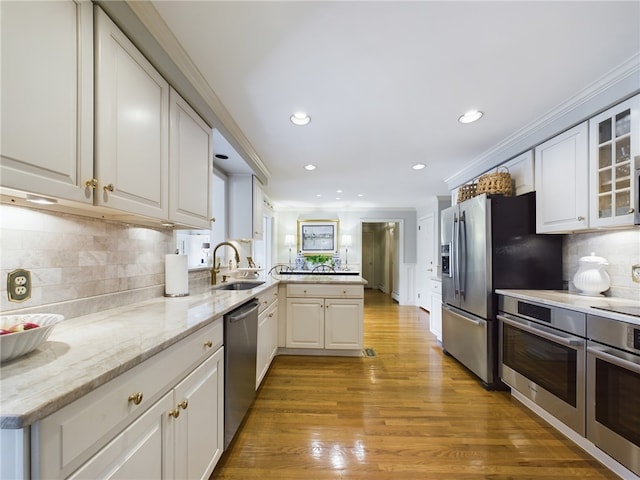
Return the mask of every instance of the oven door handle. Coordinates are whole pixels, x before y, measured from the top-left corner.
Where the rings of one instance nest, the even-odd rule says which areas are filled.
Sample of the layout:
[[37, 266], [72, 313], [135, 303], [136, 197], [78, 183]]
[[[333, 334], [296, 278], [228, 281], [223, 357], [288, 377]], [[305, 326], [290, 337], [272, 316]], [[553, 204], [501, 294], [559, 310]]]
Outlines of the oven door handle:
[[602, 360], [607, 362], [618, 366], [626, 370], [629, 370], [637, 374], [640, 374], [640, 365], [618, 357], [609, 353], [599, 348], [587, 347], [587, 352]]
[[510, 319], [502, 315], [496, 315], [499, 320], [512, 326], [532, 334], [562, 345], [573, 348], [582, 346], [584, 344], [584, 340], [577, 337], [560, 337], [542, 330], [537, 329], [524, 324], [518, 321]]

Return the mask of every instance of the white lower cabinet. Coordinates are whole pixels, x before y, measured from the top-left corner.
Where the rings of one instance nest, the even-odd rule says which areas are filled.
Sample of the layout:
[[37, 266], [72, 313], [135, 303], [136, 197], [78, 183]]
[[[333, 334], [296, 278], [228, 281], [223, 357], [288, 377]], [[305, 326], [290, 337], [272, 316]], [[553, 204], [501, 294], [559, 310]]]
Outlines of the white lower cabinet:
[[217, 352], [196, 369], [174, 389], [174, 412], [179, 412], [179, 416], [172, 417], [175, 429], [174, 440], [174, 450], [175, 479], [208, 479], [223, 452], [224, 444], [224, 382], [223, 351], [221, 347]]
[[91, 479], [102, 478], [130, 480], [137, 479], [208, 479], [223, 451], [224, 403], [224, 373], [223, 324], [221, 319], [191, 335], [31, 426], [31, 478], [64, 479]]
[[172, 478], [173, 466], [172, 462], [173, 458], [170, 447], [173, 442], [173, 430], [170, 425], [171, 421], [167, 414], [173, 406], [173, 394], [167, 394], [150, 408], [139, 418], [73, 474], [68, 478], [72, 480], [119, 479], [123, 480], [136, 479], [165, 479]]
[[278, 305], [276, 301], [268, 307], [267, 310], [259, 315], [258, 323], [257, 346], [256, 385], [256, 389], [259, 387], [270, 366], [272, 361], [276, 354], [278, 346], [277, 344], [278, 326]]
[[288, 285], [287, 292], [286, 337], [286, 348], [338, 350], [361, 350], [363, 345], [363, 287], [359, 285]]
[[430, 330], [436, 337], [438, 341], [442, 341], [442, 315], [441, 306], [442, 300], [441, 285], [441, 281], [430, 279], [430, 298], [431, 302], [430, 319]]

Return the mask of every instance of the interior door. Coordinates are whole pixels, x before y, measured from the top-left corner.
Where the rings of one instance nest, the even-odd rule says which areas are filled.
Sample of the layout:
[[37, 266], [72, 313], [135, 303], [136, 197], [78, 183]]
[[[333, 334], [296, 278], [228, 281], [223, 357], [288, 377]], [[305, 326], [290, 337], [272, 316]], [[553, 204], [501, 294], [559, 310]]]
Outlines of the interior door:
[[418, 303], [420, 307], [431, 312], [431, 306], [429, 288], [430, 279], [434, 274], [434, 270], [435, 261], [434, 254], [435, 250], [434, 245], [435, 240], [434, 235], [434, 214], [431, 213], [419, 219], [418, 230], [418, 258], [417, 285]]
[[368, 281], [368, 284], [364, 288], [373, 288], [374, 284], [374, 265], [373, 236], [373, 232], [369, 231], [362, 231], [362, 277]]

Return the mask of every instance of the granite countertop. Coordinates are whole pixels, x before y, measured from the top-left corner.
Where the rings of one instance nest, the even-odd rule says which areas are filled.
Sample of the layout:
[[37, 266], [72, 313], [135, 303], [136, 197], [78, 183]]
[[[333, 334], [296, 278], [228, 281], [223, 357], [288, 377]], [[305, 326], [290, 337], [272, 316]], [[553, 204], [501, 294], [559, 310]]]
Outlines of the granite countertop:
[[359, 275], [321, 274], [288, 274], [284, 273], [279, 275], [274, 275], [274, 278], [278, 279], [281, 283], [301, 284], [315, 284], [319, 283], [338, 284], [350, 284], [365, 285], [369, 282]]
[[640, 300], [634, 300], [621, 298], [605, 297], [586, 296], [566, 291], [556, 290], [525, 290], [497, 289], [495, 293], [525, 300], [534, 301], [546, 305], [569, 309], [585, 313], [627, 322], [633, 324], [640, 325], [640, 317], [602, 310], [595, 307], [636, 306], [640, 307]]
[[244, 291], [217, 290], [213, 287], [203, 288], [185, 297], [158, 297], [130, 305], [65, 320], [56, 326], [46, 343], [30, 354], [2, 364], [0, 371], [0, 427], [4, 429], [22, 428], [54, 412], [139, 364], [154, 355], [209, 324], [278, 282], [269, 278], [263, 285]]
[[302, 275], [286, 276], [267, 278], [264, 284], [248, 290], [234, 291], [220, 290], [210, 286], [192, 290], [189, 296], [172, 298], [160, 297], [65, 320], [56, 326], [47, 342], [30, 354], [2, 364], [0, 370], [0, 428], [7, 429], [23, 428], [52, 413], [120, 375], [200, 329], [269, 288], [280, 283], [318, 283], [363, 284], [367, 281], [355, 276]]

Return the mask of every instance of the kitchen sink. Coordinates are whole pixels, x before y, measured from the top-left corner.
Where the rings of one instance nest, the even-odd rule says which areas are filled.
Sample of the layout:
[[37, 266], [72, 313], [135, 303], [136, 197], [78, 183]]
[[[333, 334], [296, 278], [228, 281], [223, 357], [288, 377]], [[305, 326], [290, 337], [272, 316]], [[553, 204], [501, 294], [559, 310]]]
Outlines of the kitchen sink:
[[227, 284], [223, 284], [214, 288], [217, 290], [247, 290], [261, 285], [265, 283], [264, 281], [242, 281], [244, 282], [239, 282]]

